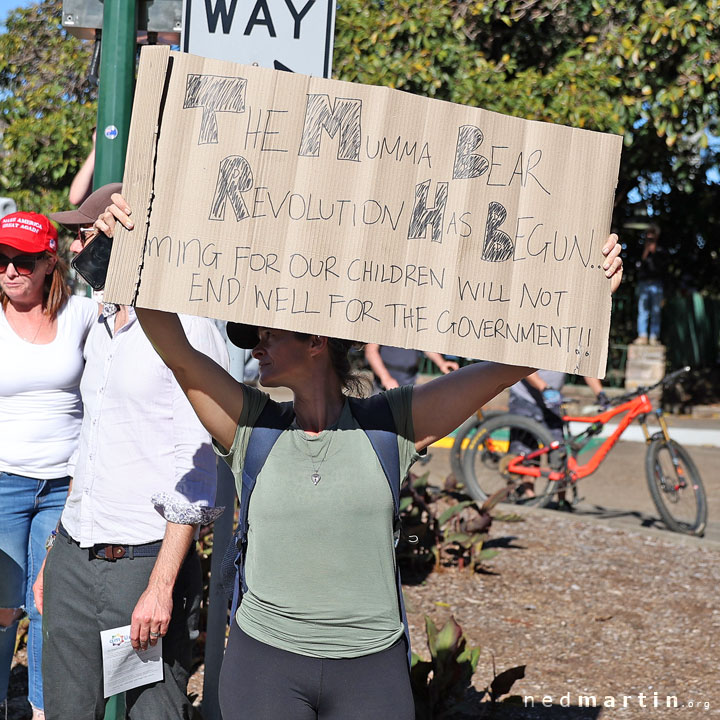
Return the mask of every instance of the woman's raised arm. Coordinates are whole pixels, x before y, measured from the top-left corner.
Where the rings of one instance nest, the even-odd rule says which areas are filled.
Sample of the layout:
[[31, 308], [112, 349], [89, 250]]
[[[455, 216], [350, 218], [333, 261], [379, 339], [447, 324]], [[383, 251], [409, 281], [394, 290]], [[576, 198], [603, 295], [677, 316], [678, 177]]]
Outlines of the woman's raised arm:
[[490, 362], [485, 362], [467, 366], [421, 385], [416, 385], [413, 390], [412, 412], [416, 449], [421, 450], [450, 433], [469, 417], [503, 390], [534, 371], [534, 368], [513, 366]]
[[[202, 423], [215, 440], [227, 450], [232, 445], [243, 406], [244, 395], [241, 383], [236, 380], [223, 368], [210, 358], [197, 350], [188, 342], [184, 329], [177, 314], [141, 308], [136, 308], [137, 317], [147, 337], [165, 363], [172, 372]], [[115, 194], [111, 197], [113, 202], [97, 220], [94, 226], [109, 236], [113, 235], [116, 223], [120, 222], [129, 229], [133, 228], [130, 209], [122, 196]]]

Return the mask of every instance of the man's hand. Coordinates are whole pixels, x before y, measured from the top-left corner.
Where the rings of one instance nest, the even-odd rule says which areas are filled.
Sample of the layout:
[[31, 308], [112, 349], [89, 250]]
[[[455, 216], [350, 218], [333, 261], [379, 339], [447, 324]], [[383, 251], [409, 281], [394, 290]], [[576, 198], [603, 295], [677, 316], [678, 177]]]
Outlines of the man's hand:
[[435, 352], [430, 352], [426, 351], [425, 353], [426, 357], [430, 359], [443, 374], [447, 374], [455, 370], [459, 369], [459, 364], [454, 361], [445, 359], [445, 358], [442, 354]]
[[172, 593], [179, 572], [193, 540], [196, 526], [167, 522], [165, 535], [146, 589], [140, 597], [132, 614], [130, 635], [132, 647], [137, 650], [156, 645], [158, 638], [167, 634], [171, 618], [173, 606]]
[[36, 607], [41, 616], [43, 612], [44, 573], [44, 570], [47, 557], [47, 552], [46, 556], [39, 571], [36, 579], [32, 587]]
[[542, 393], [542, 400], [546, 407], [551, 408], [558, 408], [562, 403], [562, 395], [560, 391], [550, 387], [546, 387]]
[[160, 588], [152, 580], [139, 599], [132, 614], [130, 637], [132, 646], [136, 650], [146, 650], [148, 645], [153, 646], [157, 644], [158, 638], [163, 636], [167, 633], [172, 613], [173, 602], [172, 597], [172, 586]]
[[447, 374], [455, 370], [459, 369], [459, 364], [455, 361], [443, 359], [442, 363], [439, 366], [439, 368], [443, 374]]

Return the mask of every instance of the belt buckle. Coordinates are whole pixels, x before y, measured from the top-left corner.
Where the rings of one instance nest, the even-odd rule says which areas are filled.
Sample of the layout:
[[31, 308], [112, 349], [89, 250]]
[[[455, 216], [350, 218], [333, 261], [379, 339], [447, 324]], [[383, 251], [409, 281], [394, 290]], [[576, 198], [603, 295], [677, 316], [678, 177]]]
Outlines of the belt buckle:
[[[96, 546], [93, 547], [93, 554], [95, 558], [113, 562], [124, 557], [126, 553], [125, 547], [121, 545], [114, 545], [108, 544], [100, 547]], [[104, 555], [98, 555], [99, 550], [104, 550]]]

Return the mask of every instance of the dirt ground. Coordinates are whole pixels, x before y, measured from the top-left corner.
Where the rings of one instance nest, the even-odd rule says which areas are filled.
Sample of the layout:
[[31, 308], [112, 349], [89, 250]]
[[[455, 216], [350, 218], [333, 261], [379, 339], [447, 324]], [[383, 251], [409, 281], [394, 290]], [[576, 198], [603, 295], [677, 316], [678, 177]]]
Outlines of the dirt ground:
[[[424, 615], [441, 624], [452, 614], [462, 626], [471, 644], [483, 648], [473, 685], [480, 691], [493, 679], [493, 662], [497, 671], [526, 664], [526, 675], [512, 690], [523, 698], [525, 706], [501, 709], [492, 717], [558, 720], [720, 717], [720, 684], [716, 678], [720, 653], [720, 544], [709, 539], [692, 539], [655, 529], [645, 520], [653, 514], [649, 505], [646, 513], [629, 514], [630, 522], [613, 522], [613, 514], [523, 510], [521, 523], [494, 522], [490, 541], [501, 553], [487, 564], [487, 575], [453, 569], [431, 574], [422, 584], [405, 587], [414, 650], [425, 657]], [[10, 692], [8, 720], [24, 720], [30, 716], [23, 698], [26, 673], [22, 654], [17, 660]], [[708, 466], [718, 467], [714, 450], [703, 461], [706, 484], [713, 485], [719, 475]], [[437, 451], [430, 469], [439, 478], [445, 470], [446, 455]], [[202, 666], [191, 681], [191, 691], [202, 694]], [[609, 496], [601, 499], [604, 508], [619, 507]], [[486, 706], [478, 706], [478, 718], [485, 714]], [[713, 491], [711, 513], [717, 496]], [[585, 707], [594, 699], [597, 707]]]
[[[473, 685], [482, 690], [493, 677], [493, 658], [497, 672], [518, 665], [526, 665], [526, 676], [512, 689], [536, 709], [510, 715], [525, 718], [632, 718], [720, 716], [720, 684], [717, 680], [720, 637], [720, 611], [717, 600], [720, 548], [700, 541], [677, 543], [673, 536], [635, 532], [548, 511], [524, 513], [522, 523], [495, 523], [491, 532], [494, 544], [505, 549], [487, 565], [492, 574], [476, 575], [455, 571], [432, 574], [422, 586], [406, 588], [417, 653], [422, 651], [423, 615], [429, 615], [439, 624], [452, 613], [463, 628], [471, 644], [483, 648]], [[580, 708], [581, 696], [595, 696], [599, 708]], [[677, 697], [678, 709], [666, 710], [667, 696]]]

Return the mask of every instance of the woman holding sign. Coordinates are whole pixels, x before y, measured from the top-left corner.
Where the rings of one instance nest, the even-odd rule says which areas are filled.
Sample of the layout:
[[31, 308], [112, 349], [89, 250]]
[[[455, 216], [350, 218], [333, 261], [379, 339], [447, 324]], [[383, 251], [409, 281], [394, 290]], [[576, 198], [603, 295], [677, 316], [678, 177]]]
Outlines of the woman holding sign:
[[[347, 353], [353, 343], [328, 337], [229, 323], [228, 335], [239, 347], [252, 347], [259, 364], [261, 383], [267, 387], [289, 387], [295, 400], [283, 407], [255, 388], [245, 386], [189, 345], [176, 315], [138, 308], [136, 312], [145, 332], [182, 387], [198, 415], [215, 440], [216, 450], [232, 467], [246, 517], [243, 550], [242, 602], [234, 619], [221, 675], [220, 699], [224, 720], [243, 717], [255, 720], [385, 718], [411, 720], [415, 717], [409, 679], [401, 593], [396, 584], [394, 537], [398, 485], [425, 447], [447, 434], [498, 393], [530, 373], [531, 369], [491, 363], [471, 365], [420, 386], [402, 386], [368, 400], [349, 399], [345, 393], [358, 389], [358, 379], [351, 373]], [[111, 236], [117, 221], [132, 229], [130, 210], [121, 196], [114, 195], [114, 204], [96, 221], [97, 228]], [[621, 281], [622, 265], [617, 237], [612, 234], [603, 248], [605, 271], [613, 291]], [[252, 503], [246, 489], [253, 486]]]

